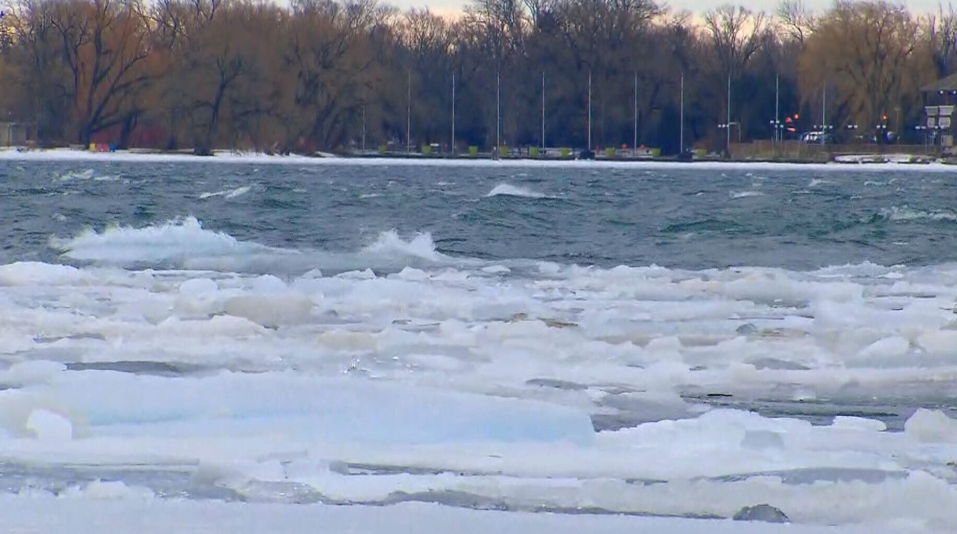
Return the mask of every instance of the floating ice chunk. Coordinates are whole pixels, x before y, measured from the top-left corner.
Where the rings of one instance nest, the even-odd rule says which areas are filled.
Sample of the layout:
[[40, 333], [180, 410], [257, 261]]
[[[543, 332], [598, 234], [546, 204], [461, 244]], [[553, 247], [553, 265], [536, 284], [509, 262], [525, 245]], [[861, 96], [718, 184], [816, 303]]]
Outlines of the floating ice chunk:
[[551, 262], [542, 261], [537, 264], [538, 271], [543, 274], [557, 274], [562, 270], [562, 266], [557, 263]]
[[511, 269], [505, 266], [501, 265], [493, 265], [487, 266], [482, 268], [481, 270], [486, 273], [491, 274], [506, 274], [511, 272]]
[[73, 439], [73, 428], [70, 420], [56, 413], [43, 409], [34, 409], [31, 413], [26, 422], [26, 428], [34, 433], [39, 440], [46, 441], [67, 441]]
[[174, 309], [177, 314], [188, 317], [206, 317], [222, 311], [222, 305], [217, 299], [218, 286], [216, 282], [207, 278], [188, 279], [178, 287], [178, 297], [174, 305]]
[[62, 363], [42, 360], [18, 362], [5, 371], [0, 373], [0, 384], [12, 386], [21, 386], [34, 383], [46, 381], [51, 377], [65, 370], [66, 366]]
[[241, 295], [227, 299], [222, 309], [229, 315], [243, 318], [268, 328], [277, 328], [282, 325], [303, 323], [310, 317], [314, 304], [311, 299], [303, 295], [290, 292], [285, 294], [251, 294]]
[[653, 353], [677, 353], [681, 351], [682, 347], [682, 343], [677, 337], [669, 336], [670, 337], [655, 338], [648, 342], [646, 349], [647, 351]]
[[87, 281], [91, 278], [88, 274], [72, 266], [50, 264], [39, 262], [18, 262], [0, 266], [0, 286], [22, 286], [43, 284], [44, 285], [68, 285], [80, 283]]
[[136, 486], [127, 486], [123, 481], [112, 481], [94, 480], [81, 488], [75, 487], [71, 488], [63, 494], [67, 498], [81, 498], [95, 500], [113, 500], [140, 499], [150, 499], [156, 496], [154, 492], [148, 488]]
[[420, 269], [409, 267], [404, 267], [395, 277], [400, 279], [412, 281], [421, 281], [429, 279], [429, 274], [424, 271]]
[[920, 442], [929, 443], [957, 443], [957, 421], [949, 417], [939, 410], [928, 410], [920, 407], [904, 424], [905, 433]]
[[957, 355], [957, 331], [953, 330], [939, 330], [926, 333], [918, 337], [917, 343], [930, 353], [942, 355]]
[[789, 523], [789, 518], [781, 510], [768, 504], [760, 504], [758, 505], [745, 507], [738, 511], [733, 517], [734, 520], [743, 521], [760, 521], [774, 523]]
[[263, 333], [263, 326], [244, 317], [227, 315], [213, 317], [207, 320], [182, 320], [171, 317], [160, 322], [157, 327], [164, 335], [173, 336], [208, 337], [215, 336], [221, 336], [235, 338], [239, 338]]
[[355, 332], [344, 330], [333, 330], [324, 332], [317, 337], [317, 343], [323, 347], [332, 350], [352, 352], [373, 351], [378, 350], [378, 345], [377, 336], [366, 332]]
[[57, 402], [56, 400], [27, 393], [22, 390], [0, 390], [0, 428], [12, 436], [24, 438], [35, 438], [52, 441], [70, 440], [78, 435], [78, 427], [83, 427], [83, 422], [75, 416], [75, 410], [63, 408], [71, 404]]
[[[298, 439], [346, 443], [412, 444], [416, 443], [562, 441], [588, 445], [596, 435], [587, 411], [534, 401], [483, 396], [357, 379], [329, 379], [285, 373], [265, 376], [225, 373], [214, 377], [181, 380], [114, 373], [65, 373], [45, 396], [58, 405], [69, 406], [86, 416], [94, 432], [134, 432], [138, 435], [227, 435], [234, 432], [268, 435], [284, 435]], [[4, 416], [4, 405], [0, 402], [0, 417]]]
[[881, 432], [886, 430], [887, 426], [883, 421], [851, 416], [836, 416], [833, 421], [831, 426], [835, 428], [866, 431], [876, 431]]
[[269, 460], [260, 462], [249, 460], [221, 460], [213, 462], [205, 461], [200, 463], [196, 472], [193, 476], [194, 483], [235, 487], [241, 486], [253, 480], [262, 481], [280, 481], [286, 478], [286, 473], [281, 463], [276, 460]]
[[765, 449], [784, 449], [784, 441], [779, 432], [763, 430], [745, 430], [744, 437], [742, 440], [742, 447], [749, 449], [754, 449], [758, 450]]
[[315, 279], [323, 278], [323, 274], [321, 270], [317, 268], [313, 268], [300, 276], [299, 278], [304, 280]]
[[208, 278], [194, 278], [186, 281], [181, 284], [178, 289], [178, 294], [183, 295], [194, 296], [203, 294], [214, 293], [218, 290], [218, 286], [216, 282]]
[[881, 339], [870, 344], [859, 352], [859, 356], [865, 358], [890, 358], [905, 355], [910, 347], [910, 343], [905, 339], [899, 336], [893, 336], [887, 338]]
[[357, 270], [344, 272], [337, 275], [336, 277], [349, 280], [371, 280], [376, 278], [375, 273], [371, 269], [367, 268], [363, 270]]
[[270, 293], [286, 292], [288, 288], [286, 283], [277, 277], [272, 275], [262, 275], [255, 279], [253, 283], [253, 290], [257, 292]]

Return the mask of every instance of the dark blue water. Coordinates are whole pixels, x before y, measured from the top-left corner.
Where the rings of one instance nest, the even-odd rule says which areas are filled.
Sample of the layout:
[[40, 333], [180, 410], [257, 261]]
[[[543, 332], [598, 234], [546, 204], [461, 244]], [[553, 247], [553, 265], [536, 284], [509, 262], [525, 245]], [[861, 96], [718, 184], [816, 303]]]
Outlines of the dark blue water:
[[[50, 245], [50, 236], [71, 237], [86, 228], [102, 229], [110, 225], [144, 227], [191, 215], [200, 220], [204, 228], [269, 246], [328, 251], [354, 251], [374, 241], [381, 232], [396, 229], [402, 236], [429, 231], [438, 251], [449, 255], [496, 260], [521, 258], [603, 266], [652, 264], [692, 269], [750, 265], [805, 269], [867, 261], [884, 265], [926, 265], [957, 261], [957, 175], [941, 172], [842, 170], [717, 170], [690, 166], [670, 169], [590, 167], [461, 167], [338, 165], [313, 166], [221, 163], [0, 162], [0, 224], [5, 229], [0, 262], [23, 260], [64, 261]], [[522, 194], [487, 195], [503, 184]]]

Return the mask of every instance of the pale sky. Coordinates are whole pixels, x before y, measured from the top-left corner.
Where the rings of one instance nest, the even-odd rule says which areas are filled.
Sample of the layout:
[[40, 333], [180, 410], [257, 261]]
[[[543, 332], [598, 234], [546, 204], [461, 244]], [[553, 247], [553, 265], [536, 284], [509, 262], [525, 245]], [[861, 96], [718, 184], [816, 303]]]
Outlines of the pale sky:
[[[667, 0], [666, 3], [671, 7], [673, 11], [690, 10], [697, 13], [701, 13], [718, 6], [729, 3], [736, 5], [743, 5], [754, 11], [764, 11], [773, 13], [779, 4], [778, 0]], [[438, 13], [458, 12], [467, 4], [469, 0], [383, 0], [384, 2], [403, 9], [414, 7], [418, 8], [429, 7], [431, 11]], [[921, 12], [936, 12], [940, 4], [947, 6], [949, 0], [908, 0], [903, 3], [912, 11]], [[816, 11], [824, 10], [833, 4], [833, 0], [805, 0], [806, 5]]]
[[[666, 3], [676, 10], [686, 9], [697, 12], [703, 12], [718, 6], [729, 3], [736, 5], [743, 5], [751, 10], [758, 11], [775, 12], [780, 3], [775, 0], [740, 0], [736, 1], [718, 0], [671, 0]], [[940, 4], [947, 5], [949, 0], [910, 0], [902, 2], [912, 11], [937, 11]], [[833, 0], [804, 0], [806, 5], [816, 11], [822, 11], [833, 5]]]

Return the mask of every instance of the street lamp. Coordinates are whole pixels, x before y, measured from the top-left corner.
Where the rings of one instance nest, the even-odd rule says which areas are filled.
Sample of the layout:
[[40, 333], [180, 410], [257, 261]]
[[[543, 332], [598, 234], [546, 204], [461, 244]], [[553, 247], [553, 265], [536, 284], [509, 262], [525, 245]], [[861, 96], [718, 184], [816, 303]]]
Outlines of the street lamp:
[[[728, 130], [728, 139], [732, 138], [731, 137], [731, 132], [730, 128], [733, 126], [738, 126], [738, 142], [741, 143], [741, 123], [737, 121], [733, 121], [724, 123], [718, 125], [718, 130]], [[731, 148], [730, 144], [727, 148], [729, 157], [731, 154]]]
[[913, 128], [917, 131], [921, 137], [924, 145], [928, 145], [929, 137], [929, 130], [931, 129], [926, 126], [922, 125], [918, 125]]
[[774, 139], [776, 143], [783, 137], [782, 132], [784, 128], [784, 122], [778, 119], [773, 119], [768, 122], [772, 127], [774, 134]]
[[879, 133], [882, 143], [887, 141], [887, 133], [888, 127], [887, 116], [886, 114], [881, 116], [881, 121], [874, 127]]
[[846, 131], [847, 129], [848, 134], [847, 135], [849, 136], [853, 134], [855, 137], [855, 141], [857, 136], [856, 133], [859, 128], [859, 124], [848, 124], [844, 127]]

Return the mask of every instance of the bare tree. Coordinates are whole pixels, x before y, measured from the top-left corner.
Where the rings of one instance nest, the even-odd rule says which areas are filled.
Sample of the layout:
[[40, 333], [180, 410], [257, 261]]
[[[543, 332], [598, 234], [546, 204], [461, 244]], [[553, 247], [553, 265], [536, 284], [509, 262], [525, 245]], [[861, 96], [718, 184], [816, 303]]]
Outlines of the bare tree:
[[946, 8], [941, 4], [936, 15], [930, 15], [923, 19], [926, 37], [935, 66], [940, 77], [949, 74], [957, 70], [957, 10], [953, 4], [949, 4]]
[[805, 4], [804, 0], [783, 0], [778, 8], [777, 14], [782, 27], [788, 34], [793, 39], [802, 45], [813, 31], [816, 23], [816, 18], [812, 10]]
[[880, 122], [884, 115], [894, 113], [899, 106], [906, 115], [917, 103], [919, 87], [934, 77], [933, 63], [920, 38], [920, 28], [917, 22], [903, 7], [880, 0], [857, 2], [840, 0], [831, 11], [822, 17], [816, 30], [808, 40], [800, 59], [802, 91], [806, 99], [816, 99], [824, 86], [832, 88], [831, 102], [846, 110], [847, 119], [866, 127], [872, 127]]
[[769, 29], [767, 16], [762, 12], [754, 13], [744, 7], [725, 5], [708, 12], [705, 16], [705, 26], [710, 36], [714, 54], [723, 70], [730, 75], [743, 71], [752, 57], [760, 49], [763, 34]]

